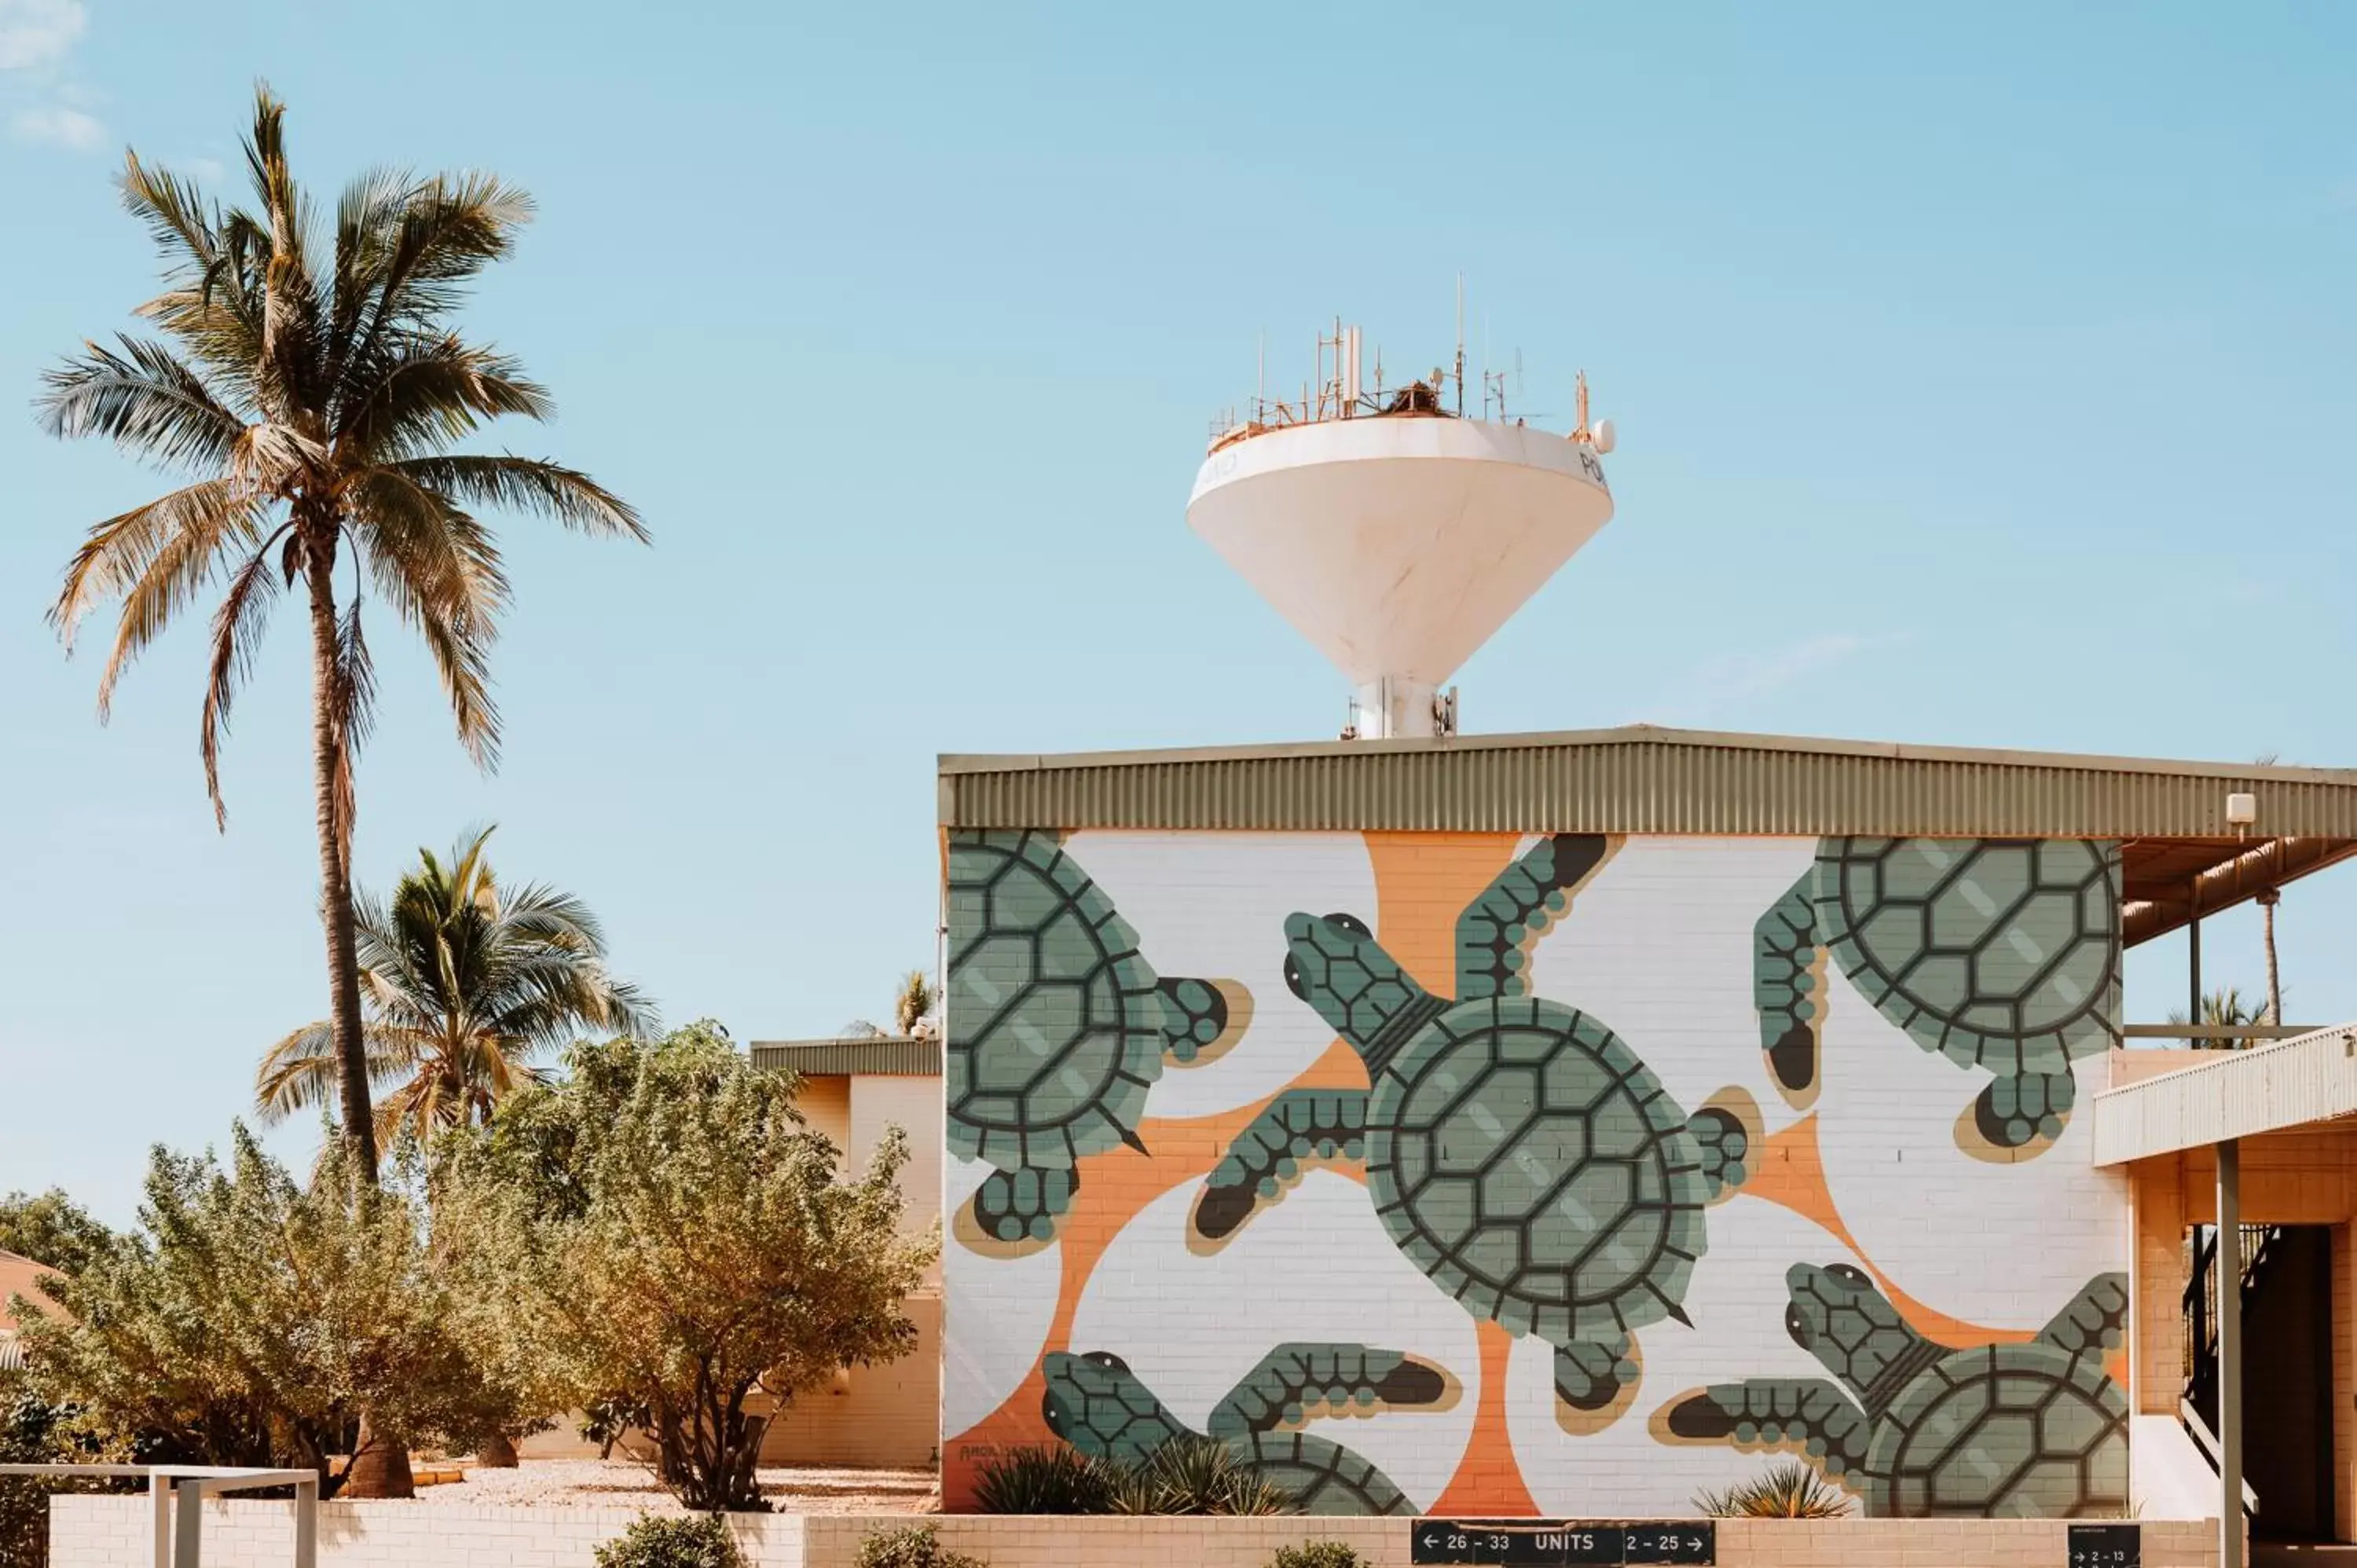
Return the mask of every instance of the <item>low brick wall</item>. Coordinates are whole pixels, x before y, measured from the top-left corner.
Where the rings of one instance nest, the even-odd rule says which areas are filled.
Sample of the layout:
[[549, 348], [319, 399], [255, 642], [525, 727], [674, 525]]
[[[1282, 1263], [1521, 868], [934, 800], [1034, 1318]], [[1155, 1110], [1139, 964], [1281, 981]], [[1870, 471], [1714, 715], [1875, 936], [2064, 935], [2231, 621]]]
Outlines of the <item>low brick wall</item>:
[[[1318, 1538], [1348, 1541], [1372, 1568], [1407, 1568], [1410, 1526], [1397, 1520], [1072, 1519], [952, 1516], [934, 1520], [945, 1545], [983, 1559], [996, 1568], [1261, 1568], [1277, 1546]], [[321, 1508], [320, 1568], [593, 1568], [595, 1546], [624, 1531], [636, 1510], [585, 1508], [471, 1508], [414, 1503], [330, 1503]], [[1716, 1561], [1724, 1568], [2067, 1568], [2066, 1525], [2053, 1520], [1852, 1520], [1809, 1522], [1720, 1520]], [[906, 1516], [737, 1516], [734, 1522], [748, 1563], [758, 1568], [848, 1568], [870, 1531], [920, 1522]], [[147, 1563], [149, 1517], [144, 1498], [60, 1497], [51, 1503], [52, 1568], [125, 1568]], [[284, 1568], [291, 1556], [291, 1512], [285, 1503], [228, 1501], [209, 1508], [204, 1538], [207, 1568]], [[2142, 1528], [2145, 1568], [2215, 1568], [2214, 1527], [2204, 1521], [2146, 1521]]]
[[[637, 1509], [582, 1507], [471, 1507], [414, 1502], [328, 1502], [319, 1509], [318, 1557], [319, 1568], [594, 1568], [594, 1548], [622, 1534], [640, 1513]], [[51, 1568], [146, 1568], [153, 1519], [145, 1497], [59, 1496], [50, 1505]], [[206, 1568], [286, 1568], [292, 1558], [292, 1509], [286, 1502], [221, 1500], [207, 1506], [202, 1554]], [[741, 1548], [753, 1568], [804, 1568], [803, 1515], [748, 1515], [732, 1518]]]

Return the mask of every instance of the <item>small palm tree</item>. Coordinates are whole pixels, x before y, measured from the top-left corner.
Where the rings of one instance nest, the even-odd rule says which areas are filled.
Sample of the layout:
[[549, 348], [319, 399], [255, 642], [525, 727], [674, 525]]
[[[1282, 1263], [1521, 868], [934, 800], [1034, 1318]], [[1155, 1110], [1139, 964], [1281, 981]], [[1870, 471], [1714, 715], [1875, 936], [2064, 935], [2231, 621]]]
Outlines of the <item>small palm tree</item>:
[[[2226, 985], [2202, 995], [2201, 1006], [2201, 1024], [2214, 1026], [2237, 1026], [2259, 1024], [2261, 1020], [2257, 1013], [2240, 995], [2238, 987]], [[2252, 1039], [2237, 1037], [2198, 1038], [2190, 1042], [2198, 1048], [2243, 1049], [2255, 1043]], [[2184, 1010], [2170, 1010], [2167, 1021], [2175, 1026], [2190, 1022]]]
[[270, 612], [285, 591], [305, 599], [312, 669], [312, 757], [335, 1069], [346, 1137], [363, 1181], [376, 1173], [350, 869], [355, 755], [370, 726], [375, 689], [361, 615], [368, 592], [419, 635], [437, 666], [463, 746], [486, 768], [496, 760], [500, 720], [490, 693], [490, 655], [509, 588], [497, 542], [477, 509], [534, 510], [582, 533], [645, 539], [630, 506], [575, 469], [524, 456], [453, 452], [456, 444], [501, 414], [546, 419], [553, 404], [512, 359], [460, 338], [453, 319], [469, 280], [509, 253], [532, 209], [525, 193], [488, 175], [366, 174], [347, 188], [330, 214], [317, 211], [290, 172], [281, 102], [262, 88], [243, 150], [254, 205], [223, 208], [191, 182], [128, 155], [121, 186], [125, 205], [149, 230], [167, 264], [166, 290], [138, 310], [161, 335], [91, 344], [48, 373], [38, 408], [44, 427], [59, 437], [102, 436], [138, 459], [188, 473], [195, 482], [94, 525], [70, 563], [49, 616], [70, 650], [81, 621], [103, 600], [120, 599], [121, 621], [98, 686], [102, 718], [127, 665], [218, 583], [199, 746], [216, 819], [225, 822], [217, 761], [233, 701], [260, 652]]
[[936, 996], [931, 982], [923, 970], [910, 970], [903, 978], [895, 1004], [895, 1015], [899, 1033], [903, 1036], [914, 1036], [920, 1026], [930, 1018], [934, 1010]]
[[[461, 838], [445, 861], [425, 850], [385, 903], [361, 896], [356, 924], [369, 1071], [373, 1090], [387, 1090], [374, 1111], [376, 1139], [387, 1144], [404, 1128], [425, 1142], [449, 1127], [485, 1122], [506, 1094], [544, 1077], [532, 1058], [590, 1029], [641, 1036], [656, 1026], [653, 1007], [636, 989], [608, 975], [600, 926], [580, 899], [539, 885], [501, 889], [484, 851], [491, 828]], [[269, 1048], [256, 1074], [256, 1109], [271, 1123], [328, 1101], [339, 1076], [330, 1026], [323, 1020], [297, 1028]]]

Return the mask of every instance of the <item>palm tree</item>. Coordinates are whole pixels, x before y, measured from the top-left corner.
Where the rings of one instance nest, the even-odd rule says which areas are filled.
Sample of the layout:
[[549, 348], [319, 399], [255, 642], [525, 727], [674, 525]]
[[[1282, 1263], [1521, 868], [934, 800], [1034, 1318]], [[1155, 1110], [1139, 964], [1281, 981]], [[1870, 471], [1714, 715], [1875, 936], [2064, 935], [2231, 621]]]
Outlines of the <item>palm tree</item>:
[[[2201, 1024], [2214, 1026], [2238, 1026], [2261, 1023], [2255, 1012], [2241, 998], [2238, 987], [2225, 986], [2205, 993], [2201, 1002]], [[2255, 1042], [2250, 1039], [2237, 1037], [2196, 1038], [2189, 1042], [2197, 1048], [2227, 1049], [2244, 1049]], [[2190, 1022], [2183, 1010], [2170, 1010], [2167, 1021], [2175, 1026]]]
[[[607, 974], [605, 941], [597, 920], [578, 898], [537, 884], [509, 891], [499, 885], [484, 851], [491, 828], [462, 837], [444, 860], [421, 849], [418, 866], [402, 875], [389, 902], [361, 897], [355, 918], [371, 1087], [390, 1090], [376, 1105], [373, 1133], [382, 1144], [405, 1128], [423, 1142], [453, 1126], [487, 1122], [499, 1101], [519, 1087], [544, 1079], [533, 1058], [588, 1030], [643, 1036], [655, 1026], [654, 1008], [635, 988]], [[268, 1048], [256, 1073], [256, 1112], [271, 1123], [327, 1101], [340, 1075], [330, 1025], [321, 1020], [295, 1030]]]
[[895, 1002], [895, 1015], [899, 1034], [909, 1036], [917, 1033], [920, 1026], [927, 1022], [934, 1011], [936, 996], [930, 978], [923, 970], [911, 970], [904, 975]]
[[91, 344], [48, 373], [38, 413], [58, 437], [103, 436], [135, 457], [191, 474], [193, 482], [95, 525], [71, 561], [49, 617], [70, 650], [81, 620], [102, 600], [121, 599], [121, 621], [98, 686], [102, 719], [124, 670], [216, 581], [225, 585], [211, 618], [199, 747], [219, 825], [226, 821], [218, 772], [219, 745], [281, 591], [302, 590], [310, 636], [315, 811], [330, 987], [328, 1032], [346, 1136], [364, 1181], [377, 1170], [350, 866], [356, 754], [370, 727], [375, 690], [361, 614], [369, 589], [422, 638], [437, 667], [461, 743], [482, 768], [495, 765], [500, 726], [490, 692], [489, 658], [509, 588], [496, 541], [477, 509], [519, 508], [592, 535], [647, 538], [632, 509], [579, 472], [542, 459], [451, 451], [459, 440], [501, 414], [546, 419], [553, 404], [513, 360], [460, 338], [452, 321], [468, 281], [510, 252], [533, 208], [525, 193], [490, 176], [371, 171], [351, 183], [325, 225], [289, 172], [282, 103], [261, 88], [244, 152], [255, 205], [223, 208], [189, 181], [127, 155], [121, 186], [126, 208], [148, 228], [167, 264], [166, 290], [138, 310], [161, 336]]

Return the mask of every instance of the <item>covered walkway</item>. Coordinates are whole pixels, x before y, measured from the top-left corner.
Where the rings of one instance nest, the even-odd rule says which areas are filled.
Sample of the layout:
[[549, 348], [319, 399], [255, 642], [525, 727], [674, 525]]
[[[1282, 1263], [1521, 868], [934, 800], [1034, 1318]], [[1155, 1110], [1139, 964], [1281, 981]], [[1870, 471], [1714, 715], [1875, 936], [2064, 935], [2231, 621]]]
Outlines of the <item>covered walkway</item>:
[[[2274, 1563], [2357, 1560], [2333, 1545], [2357, 1537], [2357, 1025], [2328, 1027], [2244, 1051], [2130, 1051], [2114, 1056], [2114, 1088], [2094, 1100], [2094, 1161], [2131, 1176], [2136, 1234], [2131, 1391], [2139, 1416], [2180, 1419], [2216, 1467], [2221, 1519], [2240, 1522], [2233, 1498], [2256, 1498], [2252, 1532], [2263, 1539], [2253, 1560]], [[2241, 1529], [2222, 1529], [2221, 1568], [2243, 1562]]]

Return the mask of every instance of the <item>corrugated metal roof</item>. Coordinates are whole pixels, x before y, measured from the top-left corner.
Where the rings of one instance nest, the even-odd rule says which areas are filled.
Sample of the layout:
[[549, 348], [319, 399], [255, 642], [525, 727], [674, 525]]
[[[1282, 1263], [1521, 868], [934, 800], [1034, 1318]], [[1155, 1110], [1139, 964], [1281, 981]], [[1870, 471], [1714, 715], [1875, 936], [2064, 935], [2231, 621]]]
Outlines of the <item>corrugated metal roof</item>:
[[2150, 838], [2233, 836], [2223, 815], [2228, 792], [2257, 794], [2260, 834], [2357, 838], [2357, 770], [2190, 762], [1727, 734], [1637, 726], [1599, 731], [1055, 756], [942, 756], [939, 761], [940, 821], [947, 827], [1146, 828], [1222, 830], [1449, 831]]
[[910, 1076], [941, 1076], [942, 1069], [941, 1047], [936, 1040], [904, 1036], [873, 1036], [792, 1041], [756, 1041], [749, 1046], [750, 1058], [757, 1068], [791, 1070], [804, 1076], [858, 1075]]
[[2357, 1025], [2344, 1025], [2249, 1050], [2214, 1053], [2215, 1058], [2102, 1093], [2094, 1098], [2093, 1159], [2097, 1165], [2109, 1165], [2357, 1113]]

